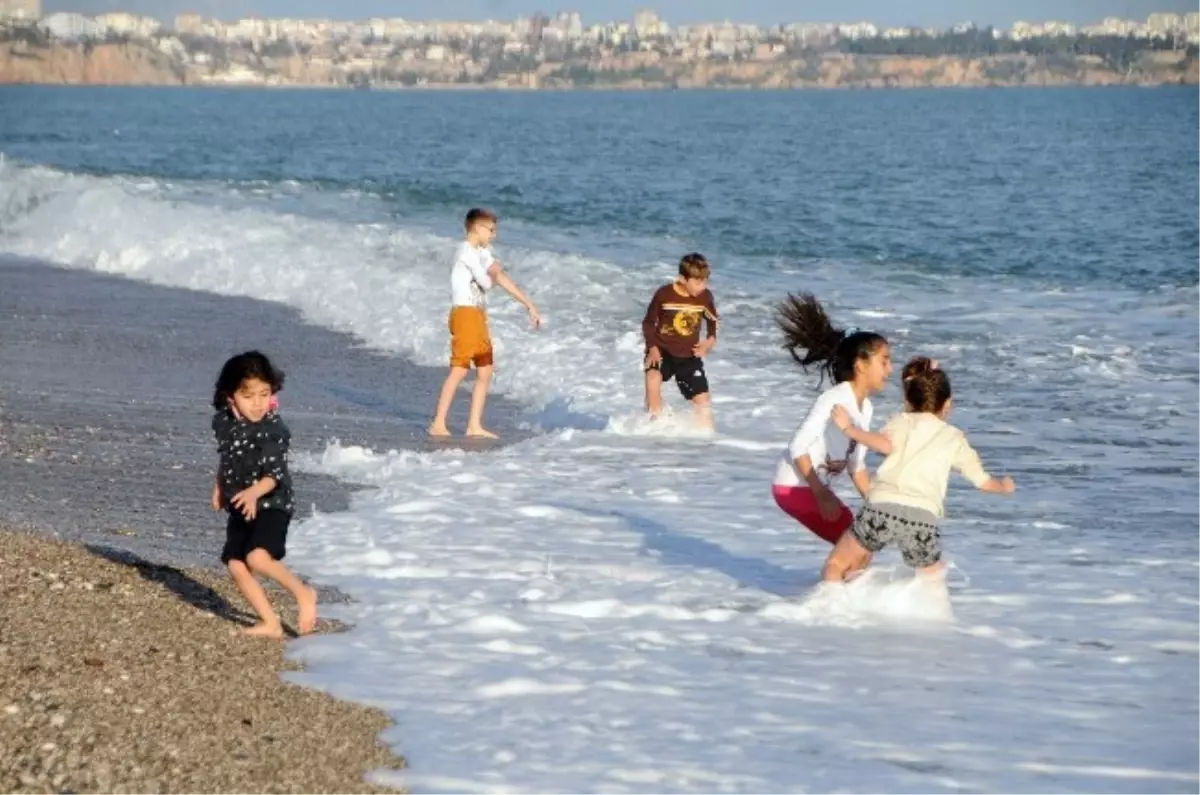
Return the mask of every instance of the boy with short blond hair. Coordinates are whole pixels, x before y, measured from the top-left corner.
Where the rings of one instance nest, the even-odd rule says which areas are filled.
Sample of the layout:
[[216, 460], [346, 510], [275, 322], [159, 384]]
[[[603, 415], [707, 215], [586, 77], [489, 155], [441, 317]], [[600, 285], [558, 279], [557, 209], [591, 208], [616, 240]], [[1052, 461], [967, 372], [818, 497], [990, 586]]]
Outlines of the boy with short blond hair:
[[[711, 269], [704, 255], [690, 252], [681, 259], [677, 279], [656, 291], [647, 309], [642, 325], [646, 353], [644, 362], [646, 409], [653, 416], [658, 416], [662, 408], [661, 389], [663, 382], [674, 378], [683, 397], [691, 403], [701, 424], [711, 429], [712, 424], [709, 386], [702, 359], [716, 344], [719, 321], [713, 296], [707, 287]], [[706, 338], [700, 339], [701, 320], [706, 322]]]
[[535, 305], [510, 278], [493, 255], [489, 247], [496, 235], [498, 218], [494, 212], [475, 207], [467, 213], [465, 220], [466, 239], [457, 247], [451, 271], [451, 307], [448, 321], [451, 338], [450, 370], [442, 386], [434, 418], [429, 428], [431, 436], [450, 436], [446, 420], [457, 389], [474, 364], [477, 373], [470, 406], [466, 436], [495, 439], [497, 435], [483, 427], [482, 418], [493, 369], [493, 352], [486, 312], [486, 293], [494, 285], [500, 286], [525, 307], [535, 328], [540, 326], [541, 320]]

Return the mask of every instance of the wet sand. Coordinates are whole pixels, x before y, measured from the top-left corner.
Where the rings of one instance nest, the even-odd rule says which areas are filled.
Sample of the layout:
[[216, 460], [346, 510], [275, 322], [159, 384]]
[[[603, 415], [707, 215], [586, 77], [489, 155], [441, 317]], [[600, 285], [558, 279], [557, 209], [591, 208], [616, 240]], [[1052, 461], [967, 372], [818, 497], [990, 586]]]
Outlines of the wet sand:
[[[497, 444], [464, 440], [432, 441], [425, 434], [444, 372], [366, 349], [354, 337], [305, 324], [297, 311], [279, 304], [149, 285], [114, 277], [0, 257], [0, 525], [127, 549], [155, 562], [196, 566], [216, 565], [224, 530], [223, 516], [214, 515], [207, 504], [216, 458], [210, 427], [212, 387], [226, 357], [258, 347], [288, 374], [280, 409], [293, 434], [293, 452], [320, 452], [330, 440], [376, 449], [433, 449], [453, 445], [484, 450]], [[324, 476], [294, 472], [298, 517], [345, 508], [351, 488]], [[489, 400], [488, 421], [508, 442], [520, 438], [516, 405], [494, 396]], [[457, 399], [450, 426], [459, 433], [465, 426], [466, 392]]]

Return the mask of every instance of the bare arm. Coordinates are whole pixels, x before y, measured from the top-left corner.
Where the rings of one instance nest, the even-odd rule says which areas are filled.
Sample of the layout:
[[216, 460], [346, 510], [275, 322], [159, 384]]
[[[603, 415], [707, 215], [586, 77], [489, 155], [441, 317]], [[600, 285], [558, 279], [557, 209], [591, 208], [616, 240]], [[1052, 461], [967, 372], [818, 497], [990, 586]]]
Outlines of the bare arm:
[[977, 487], [982, 491], [994, 494], [1008, 495], [1015, 492], [1015, 482], [1011, 476], [1006, 476], [1003, 478], [990, 477]]
[[812, 464], [811, 458], [807, 453], [793, 459], [797, 469], [805, 480], [810, 488], [815, 492], [827, 490], [827, 486], [821, 481], [815, 469]]
[[841, 502], [836, 496], [820, 479], [809, 455], [803, 454], [793, 460], [797, 469], [808, 485], [817, 501], [820, 512], [823, 518], [828, 521], [834, 520], [838, 515], [841, 509]]
[[847, 437], [883, 455], [890, 455], [892, 451], [892, 444], [890, 438], [882, 433], [866, 431], [852, 425], [842, 431]]
[[[868, 497], [870, 489], [870, 478], [867, 469], [864, 467], [855, 471], [852, 475], [852, 480], [856, 488], [865, 501]], [[876, 435], [874, 434], [866, 434], [869, 435]]]
[[210, 501], [213, 511], [219, 511], [223, 506], [222, 497], [220, 487], [220, 471], [219, 466], [214, 477], [214, 483]]
[[529, 314], [534, 326], [539, 326], [542, 321], [535, 305], [505, 272], [498, 262], [494, 262], [489, 269], [489, 275], [495, 284], [499, 286], [507, 292], [525, 308]]
[[251, 487], [257, 492], [260, 497], [268, 494], [277, 487], [278, 482], [274, 477], [267, 476], [261, 478]]
[[892, 451], [891, 439], [885, 434], [863, 430], [852, 423], [848, 413], [844, 407], [839, 404], [832, 409], [831, 416], [840, 431], [850, 439], [871, 449], [883, 455], [890, 455]]

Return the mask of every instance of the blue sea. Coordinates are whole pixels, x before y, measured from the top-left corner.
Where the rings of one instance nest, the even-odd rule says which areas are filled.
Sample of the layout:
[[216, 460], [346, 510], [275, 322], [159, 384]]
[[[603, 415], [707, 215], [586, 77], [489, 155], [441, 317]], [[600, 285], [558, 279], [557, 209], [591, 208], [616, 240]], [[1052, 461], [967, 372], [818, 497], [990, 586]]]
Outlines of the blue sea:
[[[491, 298], [498, 391], [519, 402], [532, 437], [494, 450], [421, 452], [294, 442], [295, 465], [365, 485], [346, 512], [315, 515], [294, 525], [287, 559], [303, 574], [346, 591], [355, 602], [331, 608], [353, 631], [292, 642], [289, 654], [306, 665], [295, 681], [385, 709], [397, 723], [383, 738], [410, 761], [409, 771], [375, 776], [420, 791], [760, 792], [823, 791], [1187, 792], [1200, 786], [1198, 389], [1200, 378], [1198, 93], [1192, 88], [797, 92], [443, 93], [0, 87], [0, 252], [162, 284], [288, 303], [308, 319], [420, 364], [445, 366], [449, 261], [467, 208], [482, 204], [501, 214], [497, 255], [543, 311], [545, 328], [533, 332], [514, 301]], [[898, 364], [917, 354], [936, 357], [954, 381], [954, 415], [992, 472], [1015, 477], [1017, 494], [999, 498], [953, 482], [941, 539], [951, 564], [948, 606], [917, 586], [895, 552], [884, 552], [870, 574], [835, 596], [814, 588], [827, 546], [777, 510], [769, 493], [776, 460], [819, 391], [782, 350], [771, 312], [782, 297], [812, 291], [838, 322], [885, 333]], [[694, 249], [709, 257], [723, 334], [708, 363], [718, 430], [698, 431], [672, 384], [664, 392], [673, 414], [654, 424], [642, 416], [640, 320], [653, 289], [671, 279], [679, 256]], [[895, 383], [875, 399], [877, 424], [901, 407]], [[434, 394], [397, 398], [432, 412]]]

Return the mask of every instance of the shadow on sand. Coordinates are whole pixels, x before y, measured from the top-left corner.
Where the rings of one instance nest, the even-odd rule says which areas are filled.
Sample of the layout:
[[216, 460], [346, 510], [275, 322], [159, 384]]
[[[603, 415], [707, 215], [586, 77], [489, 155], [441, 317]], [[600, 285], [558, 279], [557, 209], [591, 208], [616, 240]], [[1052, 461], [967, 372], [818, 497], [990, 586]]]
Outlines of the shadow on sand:
[[256, 617], [252, 614], [234, 606], [214, 589], [199, 582], [180, 569], [164, 565], [150, 563], [134, 553], [107, 546], [89, 544], [85, 547], [93, 554], [115, 563], [135, 569], [142, 578], [161, 585], [186, 603], [228, 621], [244, 626], [250, 626], [256, 623]]

